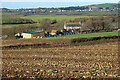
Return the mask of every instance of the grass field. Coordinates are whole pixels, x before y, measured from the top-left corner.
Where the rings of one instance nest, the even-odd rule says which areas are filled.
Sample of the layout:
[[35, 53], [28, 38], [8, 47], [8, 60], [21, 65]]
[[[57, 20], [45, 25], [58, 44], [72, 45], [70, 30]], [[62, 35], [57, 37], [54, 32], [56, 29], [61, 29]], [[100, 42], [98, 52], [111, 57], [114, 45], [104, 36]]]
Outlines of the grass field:
[[21, 25], [25, 25], [23, 24], [6, 24], [1, 26], [3, 27], [1, 28], [6, 28], [17, 27]]
[[68, 35], [63, 36], [59, 37], [55, 37], [45, 38], [48, 39], [53, 39], [66, 38], [74, 38], [87, 37], [92, 37], [105, 36], [111, 36], [118, 35], [118, 32], [116, 31], [112, 32], [105, 32], [93, 33], [84, 34], [80, 34]]
[[[93, 16], [71, 16], [57, 15], [59, 16], [55, 15], [57, 16], [49, 15], [41, 15], [39, 16], [11, 16], [13, 17], [9, 16], [3, 16], [3, 19], [6, 19], [4, 20], [8, 19], [17, 18], [30, 19], [36, 22], [38, 22], [43, 19], [47, 19], [60, 21], [65, 20], [63, 21], [68, 20], [72, 20], [76, 18], [88, 18]], [[5, 24], [7, 25], [2, 25], [2, 29], [3, 28], [16, 27], [22, 25], [28, 25], [26, 24]], [[34, 23], [34, 25], [35, 25], [35, 24]]]
[[6, 24], [2, 25], [2, 28], [9, 28], [13, 27], [26, 26], [30, 26], [39, 27], [41, 25], [37, 24]]
[[31, 19], [34, 21], [38, 21], [44, 19], [56, 20], [55, 19], [58, 21], [63, 20], [72, 20], [76, 18], [89, 18], [91, 16], [70, 16], [58, 15], [59, 16], [55, 15], [57, 16], [53, 15], [55, 16], [49, 15], [43, 15], [39, 16], [25, 16], [20, 18]]

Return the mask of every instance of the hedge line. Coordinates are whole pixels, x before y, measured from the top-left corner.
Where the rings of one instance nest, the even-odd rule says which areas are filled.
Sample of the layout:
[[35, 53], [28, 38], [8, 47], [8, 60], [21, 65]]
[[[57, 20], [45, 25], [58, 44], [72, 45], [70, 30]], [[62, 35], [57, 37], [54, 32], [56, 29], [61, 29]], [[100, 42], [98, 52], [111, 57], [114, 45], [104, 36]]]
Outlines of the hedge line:
[[51, 46], [50, 44], [43, 43], [41, 44], [31, 44], [19, 45], [13, 45], [7, 46], [3, 46], [2, 49], [6, 49], [15, 48], [19, 49], [18, 48], [20, 49], [23, 48], [38, 48], [43, 47], [47, 48]]
[[11, 18], [13, 19], [4, 19], [2, 20], [2, 24], [28, 24], [35, 23], [35, 22], [29, 19], [16, 18]]
[[120, 36], [105, 36], [101, 37], [96, 37], [84, 38], [76, 38], [71, 40], [71, 43], [78, 43], [83, 42], [94, 41], [104, 39], [120, 39]]

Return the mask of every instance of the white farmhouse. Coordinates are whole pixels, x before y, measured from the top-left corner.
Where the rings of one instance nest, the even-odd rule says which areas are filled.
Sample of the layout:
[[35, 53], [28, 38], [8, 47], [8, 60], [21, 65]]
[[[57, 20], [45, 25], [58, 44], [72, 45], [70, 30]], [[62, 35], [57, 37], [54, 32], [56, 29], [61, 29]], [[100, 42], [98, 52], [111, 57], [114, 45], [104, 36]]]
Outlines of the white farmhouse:
[[72, 29], [70, 30], [77, 29], [81, 29], [82, 25], [81, 26], [80, 22], [68, 22], [70, 23], [65, 23], [64, 25], [64, 29], [68, 30]]

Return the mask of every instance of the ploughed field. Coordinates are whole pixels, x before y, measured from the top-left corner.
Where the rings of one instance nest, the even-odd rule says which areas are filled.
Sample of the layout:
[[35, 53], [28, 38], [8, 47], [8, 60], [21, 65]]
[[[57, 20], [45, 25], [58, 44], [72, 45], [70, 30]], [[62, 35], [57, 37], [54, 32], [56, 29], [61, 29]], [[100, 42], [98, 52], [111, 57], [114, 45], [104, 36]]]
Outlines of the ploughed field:
[[16, 78], [14, 77], [19, 78], [65, 78], [63, 79], [70, 78], [118, 78], [118, 72], [119, 68], [118, 64], [118, 42], [119, 41], [115, 40], [100, 42], [96, 42], [81, 44], [78, 45], [70, 44], [70, 39], [29, 39], [27, 40], [3, 40], [3, 46], [17, 45], [24, 44], [40, 44], [44, 43], [49, 44], [49, 47], [38, 47], [14, 48], [7, 48], [2, 50], [2, 78], [11, 78], [9, 77]]

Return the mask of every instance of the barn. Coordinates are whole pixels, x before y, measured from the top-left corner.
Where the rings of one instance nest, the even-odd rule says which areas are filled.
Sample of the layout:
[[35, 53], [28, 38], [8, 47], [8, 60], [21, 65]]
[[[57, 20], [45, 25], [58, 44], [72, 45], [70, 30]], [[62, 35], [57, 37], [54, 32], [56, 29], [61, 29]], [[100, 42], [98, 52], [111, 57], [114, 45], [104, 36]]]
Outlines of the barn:
[[64, 25], [64, 29], [68, 30], [71, 29], [80, 29], [82, 27], [80, 23], [78, 22], [68, 22], [70, 23], [65, 23]]
[[22, 34], [23, 38], [41, 38], [45, 36], [45, 35], [44, 31], [30, 31], [26, 32], [23, 32]]

